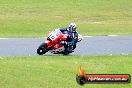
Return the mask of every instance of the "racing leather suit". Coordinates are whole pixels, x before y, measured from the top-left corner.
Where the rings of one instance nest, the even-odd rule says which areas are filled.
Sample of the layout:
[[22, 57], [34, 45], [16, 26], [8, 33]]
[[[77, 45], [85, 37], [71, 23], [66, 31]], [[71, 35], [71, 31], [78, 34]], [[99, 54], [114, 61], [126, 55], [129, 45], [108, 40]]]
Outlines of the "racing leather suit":
[[59, 28], [62, 33], [67, 34], [68, 34], [68, 39], [66, 43], [64, 44], [66, 51], [67, 52], [72, 53], [70, 52], [74, 52], [72, 51], [76, 48], [76, 44], [78, 40], [78, 32], [76, 31], [71, 32], [68, 28]]

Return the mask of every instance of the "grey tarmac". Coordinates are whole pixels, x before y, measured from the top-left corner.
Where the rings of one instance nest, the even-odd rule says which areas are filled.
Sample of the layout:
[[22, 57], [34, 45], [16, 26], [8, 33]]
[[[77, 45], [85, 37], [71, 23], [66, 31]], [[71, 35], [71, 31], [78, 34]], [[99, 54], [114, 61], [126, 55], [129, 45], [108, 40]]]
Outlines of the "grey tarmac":
[[[73, 53], [69, 55], [83, 56], [87, 56], [102, 55], [117, 55], [122, 54], [126, 55], [128, 54], [132, 54], [132, 35], [128, 35], [130, 36], [88, 36], [84, 37], [82, 41], [77, 44], [77, 47]], [[38, 55], [37, 55], [36, 51], [39, 45], [45, 41], [47, 39], [43, 38], [0, 38], [0, 56], [40, 56]], [[52, 55], [54, 55], [49, 52], [42, 56]]]

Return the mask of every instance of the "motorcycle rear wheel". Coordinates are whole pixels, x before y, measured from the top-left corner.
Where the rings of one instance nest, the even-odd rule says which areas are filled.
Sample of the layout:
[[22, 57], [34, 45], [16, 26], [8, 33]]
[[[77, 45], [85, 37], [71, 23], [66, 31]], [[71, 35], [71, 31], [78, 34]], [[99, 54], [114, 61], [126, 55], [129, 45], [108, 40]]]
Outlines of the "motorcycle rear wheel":
[[63, 55], [69, 55], [69, 52], [65, 50], [63, 53]]

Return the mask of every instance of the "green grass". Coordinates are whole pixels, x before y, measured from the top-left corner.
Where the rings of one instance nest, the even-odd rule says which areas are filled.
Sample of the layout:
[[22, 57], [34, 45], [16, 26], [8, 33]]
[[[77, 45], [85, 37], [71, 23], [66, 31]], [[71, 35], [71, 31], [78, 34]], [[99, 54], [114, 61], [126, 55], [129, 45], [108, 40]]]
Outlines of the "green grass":
[[[81, 66], [85, 69], [86, 73], [92, 74], [128, 74], [132, 75], [132, 55], [124, 55], [126, 56], [120, 55], [116, 56], [91, 56], [87, 57], [69, 56], [46, 56], [26, 57], [0, 57], [0, 88], [82, 88], [82, 86], [78, 85], [76, 82], [75, 78], [78, 71], [78, 68], [81, 63], [83, 65]], [[127, 88], [131, 88], [132, 86], [131, 82], [130, 84], [92, 84], [84, 85], [83, 88]]]
[[40, 37], [47, 36], [48, 31], [49, 31], [55, 28], [62, 27], [67, 27], [71, 22], [75, 22], [78, 26], [78, 30], [81, 34], [86, 35], [105, 35], [112, 34], [127, 35], [131, 35], [132, 33], [132, 0], [60, 0], [11, 0], [0, 0], [0, 37]]

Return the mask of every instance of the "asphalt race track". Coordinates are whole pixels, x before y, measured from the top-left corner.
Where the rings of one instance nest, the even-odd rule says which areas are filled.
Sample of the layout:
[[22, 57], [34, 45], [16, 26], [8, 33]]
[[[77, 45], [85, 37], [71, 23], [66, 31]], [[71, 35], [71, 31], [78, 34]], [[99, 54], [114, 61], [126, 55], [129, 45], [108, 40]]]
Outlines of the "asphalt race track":
[[[89, 56], [96, 55], [108, 55], [115, 54], [113, 55], [122, 54], [132, 54], [132, 36], [90, 36], [92, 37], [88, 36], [86, 38], [85, 36], [81, 42], [77, 44], [77, 47], [73, 53], [69, 55]], [[41, 43], [44, 42], [45, 39], [43, 38], [0, 38], [0, 56], [36, 56], [36, 50]], [[47, 53], [44, 55], [52, 55], [51, 53]]]

